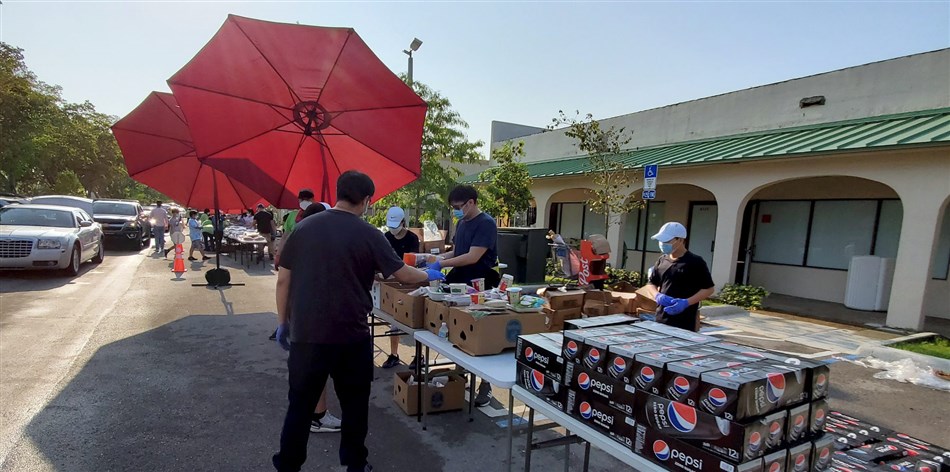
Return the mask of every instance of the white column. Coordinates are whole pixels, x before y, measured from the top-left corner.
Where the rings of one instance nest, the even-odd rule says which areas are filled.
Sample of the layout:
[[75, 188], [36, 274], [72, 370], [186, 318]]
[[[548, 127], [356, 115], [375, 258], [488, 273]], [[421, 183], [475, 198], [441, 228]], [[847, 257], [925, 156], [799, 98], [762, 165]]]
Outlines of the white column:
[[730, 192], [715, 192], [718, 214], [716, 230], [715, 248], [712, 267], [710, 269], [712, 277], [718, 291], [726, 284], [734, 282], [735, 278], [736, 265], [739, 249], [739, 244], [742, 221], [745, 206], [744, 195], [740, 195]]
[[925, 291], [931, 272], [931, 265], [938, 235], [942, 202], [934, 198], [931, 191], [929, 197], [923, 189], [919, 188], [900, 193], [903, 210], [903, 221], [885, 325], [904, 329], [921, 330], [925, 319]]

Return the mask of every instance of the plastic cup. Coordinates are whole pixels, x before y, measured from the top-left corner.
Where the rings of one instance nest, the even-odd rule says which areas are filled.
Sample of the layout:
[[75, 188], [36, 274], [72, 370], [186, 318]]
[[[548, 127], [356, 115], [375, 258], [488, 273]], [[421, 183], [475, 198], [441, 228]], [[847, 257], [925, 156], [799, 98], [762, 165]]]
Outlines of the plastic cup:
[[506, 293], [508, 288], [514, 283], [514, 279], [513, 275], [507, 274], [502, 275], [500, 283], [498, 288], [500, 292]]
[[430, 291], [439, 292], [441, 291], [441, 281], [439, 280], [433, 280], [429, 282]]
[[521, 287], [509, 287], [506, 291], [508, 299], [509, 304], [516, 308], [520, 304], [521, 294], [522, 290]]
[[466, 284], [454, 283], [455, 284], [450, 284], [450, 293], [453, 295], [464, 295], [466, 292]]
[[471, 280], [472, 284], [476, 291], [481, 292], [485, 291], [485, 278], [479, 278]]

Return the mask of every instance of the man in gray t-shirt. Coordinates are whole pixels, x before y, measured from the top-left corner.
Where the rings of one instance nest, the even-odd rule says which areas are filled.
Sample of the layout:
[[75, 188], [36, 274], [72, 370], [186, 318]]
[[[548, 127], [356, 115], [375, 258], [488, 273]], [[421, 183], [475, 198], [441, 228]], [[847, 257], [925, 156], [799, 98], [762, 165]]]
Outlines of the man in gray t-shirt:
[[376, 272], [406, 284], [444, 278], [438, 270], [422, 271], [406, 265], [395, 253], [382, 233], [360, 218], [369, 207], [375, 187], [370, 177], [356, 171], [346, 171], [337, 180], [337, 206], [308, 218], [298, 224], [282, 249], [277, 285], [278, 343], [289, 351], [289, 405], [282, 430], [280, 452], [272, 458], [277, 471], [298, 471], [305, 461], [312, 413], [329, 377], [333, 378], [343, 416], [340, 459], [350, 472], [372, 470], [366, 461], [368, 454], [365, 443], [368, 425], [368, 404], [373, 371], [373, 341], [367, 321], [372, 305], [370, 291]]

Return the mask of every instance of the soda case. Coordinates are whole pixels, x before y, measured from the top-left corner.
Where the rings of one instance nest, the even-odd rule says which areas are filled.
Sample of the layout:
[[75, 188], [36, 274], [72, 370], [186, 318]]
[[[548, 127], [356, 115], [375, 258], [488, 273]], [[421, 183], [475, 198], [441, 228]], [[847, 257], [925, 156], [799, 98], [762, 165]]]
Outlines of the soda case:
[[782, 410], [764, 417], [760, 421], [763, 423], [766, 436], [766, 451], [771, 452], [781, 449], [784, 443], [785, 437], [786, 426], [788, 418], [788, 410]]
[[834, 444], [834, 438], [826, 435], [818, 438], [811, 442], [812, 446], [811, 453], [811, 472], [824, 472], [831, 464], [831, 457], [835, 451]]
[[542, 371], [537, 370], [521, 362], [516, 362], [517, 366], [517, 370], [516, 379], [519, 385], [556, 408], [560, 411], [566, 411], [567, 389], [550, 377], [544, 375]]
[[561, 355], [561, 345], [549, 337], [537, 334], [519, 336], [516, 346], [516, 360], [540, 371], [560, 384], [563, 384], [564, 370], [564, 359]]
[[761, 457], [765, 454], [767, 432], [763, 423], [757, 420], [741, 424], [703, 412], [695, 408], [662, 397], [641, 392], [638, 396], [635, 419], [637, 423], [660, 431], [664, 434], [713, 453], [734, 462], [741, 462]]
[[657, 395], [662, 394], [663, 381], [665, 374], [665, 369], [668, 363], [690, 359], [694, 359], [724, 353], [722, 350], [702, 345], [694, 345], [678, 348], [669, 348], [658, 351], [639, 353], [635, 356], [631, 373], [632, 383], [639, 389]]
[[584, 347], [584, 343], [587, 338], [592, 337], [618, 335], [641, 331], [641, 329], [631, 325], [614, 325], [608, 326], [570, 330], [563, 331], [562, 353], [566, 362], [575, 362], [581, 353]]
[[635, 424], [634, 419], [618, 410], [605, 405], [593, 399], [583, 399], [575, 396], [572, 404], [569, 396], [567, 411], [579, 421], [604, 432], [612, 439], [629, 448], [633, 447], [633, 442], [635, 435]]
[[622, 383], [603, 374], [599, 374], [580, 365], [569, 364], [567, 367], [568, 377], [570, 381], [570, 391], [578, 393], [585, 399], [593, 399], [598, 402], [616, 409], [629, 415], [633, 415], [636, 402], [636, 391], [632, 385]]
[[905, 451], [905, 455], [914, 457], [916, 459], [931, 461], [945, 466], [950, 466], [950, 451], [922, 440], [917, 439], [902, 433], [894, 433], [885, 437], [883, 443], [893, 445]]
[[789, 409], [786, 424], [786, 429], [785, 442], [788, 444], [796, 444], [805, 438], [809, 431], [810, 411], [810, 404], [806, 403]]
[[827, 396], [830, 377], [830, 369], [827, 364], [764, 350], [748, 346], [725, 342], [710, 343], [710, 345], [749, 356], [770, 360], [774, 360], [804, 368], [806, 372], [806, 392], [810, 392], [807, 399], [812, 400], [823, 398]]
[[890, 430], [883, 428], [835, 411], [829, 411], [826, 417], [825, 431], [830, 434], [836, 437], [836, 443], [839, 449], [847, 449], [873, 443], [879, 442], [889, 435], [893, 434]]
[[763, 472], [784, 472], [787, 464], [788, 449], [780, 449], [776, 451], [766, 455], [763, 458]]
[[609, 346], [607, 356], [605, 363], [608, 376], [624, 383], [634, 385], [636, 376], [632, 374], [636, 354], [641, 353], [658, 351], [665, 348], [656, 340], [649, 341], [617, 344]]
[[833, 472], [855, 472], [874, 471], [891, 470], [875, 464], [869, 464], [856, 459], [842, 451], [836, 451], [832, 454], [830, 466], [825, 470]]
[[767, 414], [783, 408], [801, 403], [808, 395], [805, 391], [805, 373], [803, 368], [773, 361], [766, 360], [752, 364], [748, 364], [738, 367], [705, 372], [701, 376], [701, 383], [698, 398], [699, 407], [705, 411], [715, 415], [739, 421]]
[[721, 341], [720, 339], [691, 331], [651, 321], [644, 321], [637, 324], [641, 328], [653, 331], [686, 340], [696, 344], [707, 344]]
[[809, 436], [818, 436], [824, 433], [828, 409], [828, 405], [827, 401], [823, 399], [819, 399], [810, 403], [809, 424]]
[[691, 472], [720, 472], [724, 471], [743, 472], [763, 472], [763, 460], [758, 458], [742, 463], [730, 461], [643, 424], [637, 423], [636, 428], [636, 434], [633, 448], [634, 452], [668, 470]]
[[893, 444], [881, 443], [869, 444], [843, 451], [848, 455], [858, 460], [868, 464], [879, 464], [888, 461], [899, 460], [907, 455], [907, 451]]
[[786, 467], [786, 472], [805, 472], [810, 470], [811, 464], [811, 455], [813, 446], [811, 442], [805, 442], [805, 443], [789, 448], [788, 461]]
[[587, 318], [582, 318], [571, 320], [565, 320], [565, 328], [570, 330], [577, 329], [617, 325], [625, 325], [634, 323], [639, 320], [635, 317], [624, 314], [616, 314], [603, 316]]
[[941, 463], [941, 462], [926, 460], [917, 460], [915, 464], [915, 470], [918, 472], [946, 472], [950, 470], [946, 462]]
[[665, 368], [663, 385], [661, 389], [661, 394], [672, 400], [685, 403], [691, 406], [697, 406], [698, 389], [701, 375], [704, 372], [739, 366], [760, 361], [762, 358], [746, 356], [739, 353], [729, 352], [695, 359], [690, 359], [668, 363]]
[[610, 346], [623, 344], [655, 341], [662, 347], [668, 345], [686, 345], [685, 341], [646, 331], [640, 331], [614, 335], [590, 337], [585, 338], [581, 354], [574, 359], [575, 363], [584, 365], [588, 368], [599, 373], [606, 373], [608, 366], [607, 359]]

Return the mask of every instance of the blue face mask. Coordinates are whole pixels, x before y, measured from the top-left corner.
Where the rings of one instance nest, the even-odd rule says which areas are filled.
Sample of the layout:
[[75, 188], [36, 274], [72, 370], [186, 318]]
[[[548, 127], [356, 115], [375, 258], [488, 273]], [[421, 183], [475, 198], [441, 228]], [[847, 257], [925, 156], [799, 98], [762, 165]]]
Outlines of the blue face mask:
[[672, 254], [674, 248], [672, 244], [668, 243], [659, 242], [659, 246], [660, 250], [662, 253], [667, 255]]
[[464, 212], [460, 209], [453, 209], [452, 213], [454, 217], [458, 219], [462, 219], [464, 215]]

